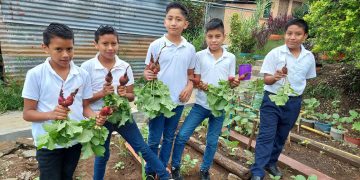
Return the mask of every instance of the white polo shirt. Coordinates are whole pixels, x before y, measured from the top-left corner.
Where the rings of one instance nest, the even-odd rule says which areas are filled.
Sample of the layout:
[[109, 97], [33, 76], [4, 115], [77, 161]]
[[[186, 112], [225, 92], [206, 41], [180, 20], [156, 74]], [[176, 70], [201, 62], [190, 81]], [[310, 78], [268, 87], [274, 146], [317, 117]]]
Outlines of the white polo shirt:
[[[282, 46], [275, 48], [268, 53], [265, 58], [261, 69], [259, 73], [265, 74], [265, 73], [273, 75], [275, 74], [276, 70], [281, 70], [283, 66], [287, 63], [288, 73], [287, 77], [290, 84], [297, 94], [300, 95], [302, 94], [305, 88], [306, 84], [306, 79], [308, 79], [316, 77], [316, 70], [315, 59], [312, 53], [305, 49], [301, 44], [301, 52], [298, 58], [296, 58], [292, 55], [290, 51], [286, 45], [282, 45]], [[282, 86], [285, 81], [285, 77], [283, 79], [276, 82], [272, 85], [265, 85], [264, 88], [265, 90], [273, 93], [277, 93], [277, 90]]]
[[179, 96], [181, 92], [186, 86], [188, 79], [187, 70], [195, 68], [195, 49], [193, 45], [186, 41], [186, 39], [182, 37], [182, 42], [177, 46], [169, 40], [164, 36], [156, 40], [150, 44], [145, 62], [145, 64], [150, 64], [151, 53], [156, 61], [161, 49], [166, 43], [166, 47], [162, 51], [159, 59], [160, 67], [160, 71], [156, 77], [169, 87], [172, 102], [183, 105], [185, 103], [180, 103]]
[[[234, 54], [227, 52], [225, 48], [223, 48], [223, 53], [220, 58], [216, 60], [213, 55], [208, 48], [207, 49], [200, 51], [196, 53], [196, 57], [195, 74], [201, 74], [201, 80], [205, 83], [211, 84], [217, 86], [220, 80], [228, 80], [228, 77], [231, 76], [235, 77], [235, 71], [236, 59]], [[205, 92], [201, 90], [198, 90], [196, 96], [196, 104], [198, 104], [205, 108], [210, 110], [207, 101], [207, 97]]]
[[[87, 72], [74, 64], [71, 60], [70, 65], [70, 71], [65, 81], [53, 70], [49, 62], [51, 57], [48, 57], [44, 63], [40, 64], [33, 68], [28, 71], [26, 77], [22, 93], [22, 97], [28, 99], [34, 100], [38, 102], [36, 111], [41, 112], [48, 112], [53, 110], [58, 104], [58, 99], [61, 87], [63, 88], [64, 96], [65, 98], [70, 95], [70, 93], [75, 91], [78, 87], [79, 89], [74, 99], [74, 103], [69, 107], [71, 111], [69, 113], [69, 117], [70, 119], [79, 121], [85, 119], [83, 115], [83, 99], [89, 99], [93, 96], [91, 89], [90, 78]], [[35, 146], [37, 146], [37, 137], [40, 135], [45, 134], [45, 130], [42, 127], [44, 123], [51, 123], [52, 120], [48, 119], [50, 120], [39, 122], [32, 122], [32, 134], [35, 141]], [[56, 145], [56, 148], [63, 148], [60, 146]], [[77, 144], [74, 141], [73, 144]]]
[[[97, 53], [95, 57], [82, 63], [81, 68], [83, 68], [89, 73], [91, 80], [91, 87], [92, 93], [96, 93], [102, 90], [105, 82], [105, 78], [108, 72], [108, 69], [103, 66], [98, 59], [99, 53]], [[116, 90], [120, 83], [119, 80], [122, 75], [124, 75], [126, 69], [129, 65], [130, 64], [122, 60], [117, 56], [115, 56], [115, 62], [114, 66], [111, 70], [111, 71], [113, 78], [112, 84], [114, 87], [115, 93], [114, 91], [115, 95], [117, 92]], [[96, 111], [100, 111], [102, 107], [104, 104], [103, 98], [102, 98], [90, 104], [92, 110]], [[129, 82], [125, 85], [128, 86], [134, 84], [134, 80], [133, 73], [131, 68], [130, 66], [127, 70], [127, 74], [129, 79]]]

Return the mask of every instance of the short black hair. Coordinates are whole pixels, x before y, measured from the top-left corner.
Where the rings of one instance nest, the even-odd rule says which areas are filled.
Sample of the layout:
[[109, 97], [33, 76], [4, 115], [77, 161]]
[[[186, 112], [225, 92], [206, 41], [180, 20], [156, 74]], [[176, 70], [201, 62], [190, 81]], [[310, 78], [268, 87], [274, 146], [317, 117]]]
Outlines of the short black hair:
[[303, 28], [303, 29], [305, 33], [305, 34], [309, 34], [308, 33], [309, 28], [307, 22], [305, 20], [296, 18], [294, 19], [292, 19], [287, 22], [285, 26], [285, 31], [287, 31], [288, 27], [292, 25], [296, 25], [302, 28]]
[[173, 2], [169, 4], [168, 4], [166, 8], [166, 14], [172, 9], [178, 9], [182, 12], [181, 13], [185, 18], [186, 20], [188, 17], [188, 13], [189, 15], [188, 9], [182, 4], [178, 2]]
[[205, 30], [206, 28], [206, 33], [211, 30], [213, 30], [217, 29], [221, 31], [222, 33], [226, 32], [224, 30], [224, 25], [222, 20], [218, 18], [214, 18], [210, 20], [206, 25]]
[[59, 37], [63, 39], [72, 39], [74, 44], [74, 34], [71, 28], [64, 24], [58, 23], [52, 23], [44, 30], [43, 35], [43, 42], [47, 47], [50, 43], [50, 40], [55, 37]]
[[118, 43], [119, 41], [119, 39], [118, 34], [115, 28], [109, 25], [100, 25], [98, 29], [95, 32], [95, 42], [98, 43], [99, 37], [106, 34], [112, 34], [116, 36], [117, 40]]

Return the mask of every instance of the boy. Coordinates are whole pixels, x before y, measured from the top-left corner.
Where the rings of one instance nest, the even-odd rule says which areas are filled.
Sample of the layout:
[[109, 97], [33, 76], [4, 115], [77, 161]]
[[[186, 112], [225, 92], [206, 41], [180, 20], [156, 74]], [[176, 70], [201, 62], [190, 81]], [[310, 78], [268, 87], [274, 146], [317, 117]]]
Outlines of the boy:
[[[271, 174], [275, 176], [283, 176], [277, 167], [276, 164], [290, 130], [291, 130], [297, 119], [301, 108], [302, 94], [306, 85], [306, 79], [308, 79], [316, 77], [315, 64], [315, 60], [313, 54], [302, 46], [302, 44], [308, 36], [308, 25], [303, 19], [293, 19], [288, 22], [285, 27], [285, 44], [270, 51], [265, 58], [260, 72], [264, 74], [265, 91], [262, 104], [260, 110], [260, 118], [259, 133], [257, 137], [255, 151], [255, 162], [252, 166], [251, 170], [252, 174], [252, 180], [259, 180], [264, 178], [264, 168]], [[269, 94], [276, 94], [278, 89], [281, 87], [286, 77], [290, 84], [297, 94], [290, 96], [288, 102], [283, 106], [277, 106], [269, 98]], [[283, 72], [281, 68], [286, 65], [288, 72]]]
[[[172, 173], [173, 179], [182, 179], [182, 177], [179, 170], [181, 165], [181, 157], [186, 143], [196, 128], [204, 119], [209, 118], [209, 126], [207, 134], [207, 139], [205, 152], [203, 158], [203, 162], [200, 168], [200, 175], [202, 180], [206, 180], [210, 179], [209, 170], [213, 160], [217, 147], [218, 140], [224, 120], [224, 115], [216, 117], [212, 114], [207, 102], [207, 97], [205, 92], [199, 89], [196, 98], [196, 102], [189, 114], [186, 118], [176, 138], [172, 158], [172, 169], [177, 170]], [[227, 50], [221, 47], [225, 39], [223, 21], [217, 18], [214, 18], [207, 23], [206, 28], [206, 41], [208, 48], [196, 53], [196, 57], [195, 76], [200, 76], [202, 81], [209, 84], [218, 85], [219, 80], [227, 80], [230, 76], [235, 77], [235, 64], [236, 62], [235, 57], [232, 53], [225, 51]], [[239, 85], [239, 81], [235, 80], [230, 86], [235, 87]]]
[[[127, 74], [129, 78], [129, 82], [124, 86], [120, 86], [119, 79], [125, 73], [126, 69], [129, 65], [128, 63], [120, 59], [117, 55], [119, 44], [118, 33], [113, 27], [106, 25], [101, 25], [95, 33], [94, 45], [99, 52], [95, 57], [83, 63], [81, 67], [90, 73], [92, 90], [94, 94], [93, 98], [91, 98], [91, 108], [95, 111], [100, 111], [104, 104], [103, 98], [107, 95], [113, 93], [115, 88], [118, 95], [126, 98], [130, 101], [134, 100], [133, 84], [134, 82], [133, 73], [130, 66], [127, 70]], [[137, 126], [136, 122], [127, 122], [125, 125], [118, 127], [118, 124], [113, 124], [109, 122], [105, 122], [105, 127], [109, 130], [109, 134], [104, 145], [106, 150], [103, 157], [96, 157], [94, 165], [94, 180], [100, 180], [104, 179], [105, 169], [106, 171], [106, 165], [110, 155], [110, 150], [109, 148], [111, 135], [113, 131], [116, 131], [134, 148], [135, 152], [141, 152], [143, 157], [148, 164], [151, 164], [154, 169], [158, 174], [161, 179], [169, 179], [170, 176], [166, 169], [158, 158], [156, 154], [154, 154], [144, 140]], [[113, 77], [112, 83], [107, 83], [105, 80], [106, 75], [110, 69]]]
[[[170, 156], [176, 129], [184, 107], [184, 103], [188, 101], [191, 95], [193, 87], [193, 83], [187, 79], [193, 76], [193, 70], [195, 63], [194, 59], [195, 55], [195, 50], [194, 46], [187, 42], [181, 35], [184, 29], [188, 27], [187, 17], [188, 13], [187, 9], [182, 5], [176, 2], [172, 2], [166, 8], [166, 15], [164, 21], [164, 25], [167, 30], [167, 34], [151, 43], [146, 58], [145, 64], [149, 64], [151, 56], [152, 55], [156, 60], [161, 50], [161, 56], [159, 57], [160, 71], [157, 75], [150, 70], [146, 69], [144, 71], [144, 76], [146, 80], [152, 80], [157, 78], [169, 87], [172, 101], [179, 105], [172, 111], [176, 114], [168, 119], [162, 115], [161, 115], [149, 121], [149, 133], [148, 144], [154, 153], [158, 154], [158, 152], [161, 136], [162, 138], [162, 143], [159, 156], [164, 166], [167, 166]], [[153, 176], [155, 175], [153, 167], [147, 164], [146, 169], [146, 174]]]
[[[90, 79], [87, 72], [77, 66], [72, 62], [74, 38], [73, 32], [67, 25], [56, 23], [51, 23], [43, 33], [43, 42], [42, 47], [46, 53], [50, 55], [45, 62], [35, 67], [28, 71], [26, 77], [22, 94], [24, 101], [23, 119], [32, 122], [32, 133], [36, 147], [37, 145], [37, 137], [45, 133], [42, 124], [49, 123], [53, 120], [64, 120], [69, 116], [70, 119], [78, 121], [84, 119], [84, 116], [89, 117], [94, 117], [97, 115], [90, 109], [89, 100], [92, 96], [90, 84]], [[39, 164], [40, 174], [40, 179], [45, 180], [47, 179], [56, 180], [72, 179], [76, 167], [81, 153], [81, 145], [74, 141], [72, 147], [66, 148], [56, 145], [56, 149], [50, 150], [43, 148], [36, 151], [36, 158]], [[65, 97], [78, 88], [79, 89], [74, 99], [74, 103], [68, 109], [58, 104], [58, 96], [61, 88], [63, 89]], [[106, 117], [97, 118], [97, 124], [101, 126]]]

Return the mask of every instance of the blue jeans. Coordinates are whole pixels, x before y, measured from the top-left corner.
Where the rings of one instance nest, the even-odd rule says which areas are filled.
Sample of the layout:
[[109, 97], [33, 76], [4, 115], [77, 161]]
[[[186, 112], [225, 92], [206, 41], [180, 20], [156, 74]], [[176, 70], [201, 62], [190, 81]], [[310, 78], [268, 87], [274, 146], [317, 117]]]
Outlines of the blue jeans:
[[[164, 117], [163, 114], [150, 120], [149, 123], [149, 130], [148, 143], [152, 151], [156, 154], [158, 154], [161, 137], [163, 137], [159, 157], [164, 167], [167, 167], [168, 162], [170, 157], [171, 151], [173, 144], [176, 128], [177, 130], [178, 123], [182, 113], [184, 107], [185, 106], [181, 105], [176, 107], [173, 111], [176, 114], [169, 118]], [[156, 172], [154, 168], [152, 164], [146, 164], [146, 172], [147, 174]]]
[[251, 171], [253, 175], [262, 177], [265, 175], [264, 171], [264, 167], [274, 166], [277, 162], [289, 133], [296, 121], [300, 112], [302, 99], [301, 96], [291, 97], [285, 105], [279, 107], [275, 105], [275, 103], [270, 100], [269, 96], [269, 92], [265, 91], [263, 100], [262, 104], [260, 108], [260, 122], [259, 133], [256, 140], [255, 155], [255, 163], [251, 166]]
[[44, 148], [36, 151], [36, 159], [37, 159], [40, 172], [40, 180], [72, 180], [74, 172], [78, 163], [80, 157], [81, 149], [81, 144], [77, 144], [73, 146], [68, 148], [63, 148], [51, 150], [45, 149]]
[[150, 164], [161, 179], [169, 179], [170, 177], [169, 173], [166, 170], [162, 163], [158, 158], [156, 154], [154, 154], [144, 140], [134, 120], [132, 123], [128, 122], [124, 125], [119, 127], [109, 122], [107, 122], [103, 125], [109, 130], [109, 134], [105, 143], [104, 146], [106, 150], [103, 157], [99, 156], [95, 158], [94, 169], [94, 180], [103, 180], [106, 168], [106, 165], [110, 155], [110, 150], [109, 148], [111, 135], [113, 131], [117, 131], [131, 146], [135, 152], [141, 152], [143, 157], [147, 164]]
[[192, 108], [189, 114], [186, 118], [176, 138], [173, 151], [172, 160], [172, 167], [178, 168], [181, 164], [181, 159], [183, 151], [187, 142], [197, 126], [206, 118], [209, 118], [208, 130], [206, 140], [206, 147], [203, 159], [203, 163], [201, 165], [200, 170], [205, 171], [209, 170], [213, 160], [215, 154], [217, 149], [218, 141], [221, 131], [224, 119], [224, 114], [219, 117], [215, 117], [211, 112], [211, 111], [197, 104], [195, 104]]

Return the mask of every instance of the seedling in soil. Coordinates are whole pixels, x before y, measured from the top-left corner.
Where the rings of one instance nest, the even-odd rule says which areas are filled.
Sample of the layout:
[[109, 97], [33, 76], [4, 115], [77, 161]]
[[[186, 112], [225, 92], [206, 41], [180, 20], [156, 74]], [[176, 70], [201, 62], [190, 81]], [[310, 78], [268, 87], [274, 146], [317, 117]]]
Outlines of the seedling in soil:
[[304, 145], [307, 149], [308, 145], [309, 143], [310, 145], [310, 141], [305, 139], [305, 140], [302, 141], [297, 144]]
[[301, 175], [297, 175], [295, 176], [291, 176], [292, 179], [297, 180], [317, 180], [317, 176], [315, 175], [311, 175], [307, 177], [309, 178], [304, 177], [306, 176]]
[[230, 155], [235, 156], [236, 151], [239, 149], [238, 146], [239, 142], [237, 141], [231, 141], [225, 138], [221, 137], [220, 136], [220, 140], [221, 140], [226, 144], [226, 148], [228, 149]]
[[113, 169], [115, 169], [115, 172], [119, 172], [117, 171], [125, 169], [125, 163], [121, 161], [117, 162], [114, 166]]
[[281, 178], [281, 176], [274, 176], [270, 174], [269, 173], [270, 179], [275, 180], [280, 180]]
[[191, 159], [191, 156], [188, 154], [187, 154], [183, 157], [182, 162], [180, 169], [181, 174], [188, 175], [189, 175], [190, 170], [194, 168], [195, 168], [195, 167], [199, 160], [194, 158], [195, 159]]
[[252, 165], [255, 161], [255, 158], [254, 153], [248, 150], [244, 150], [245, 156], [245, 157], [247, 160], [246, 164], [248, 165]]

